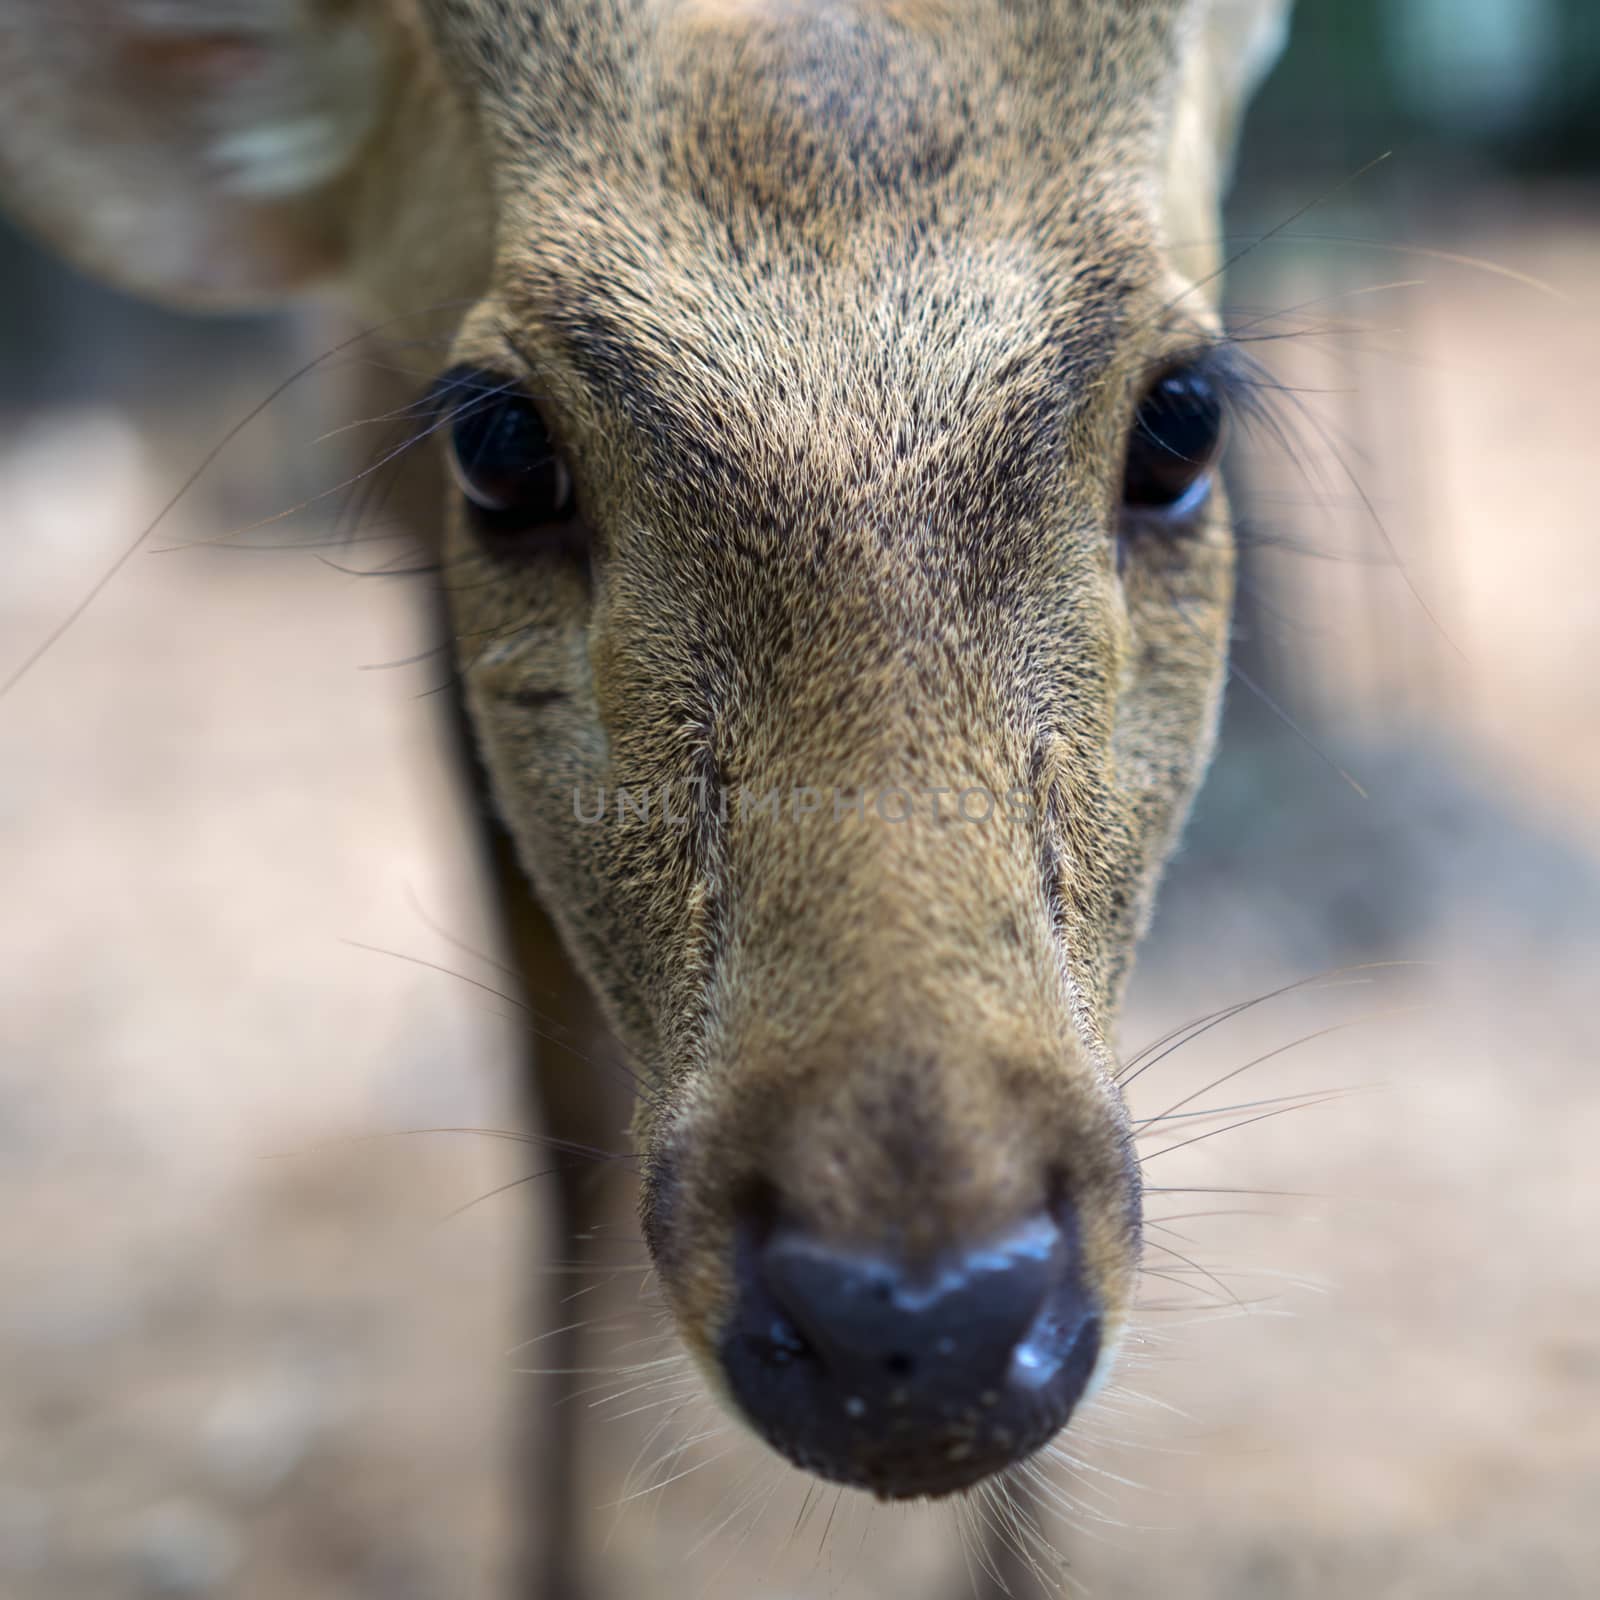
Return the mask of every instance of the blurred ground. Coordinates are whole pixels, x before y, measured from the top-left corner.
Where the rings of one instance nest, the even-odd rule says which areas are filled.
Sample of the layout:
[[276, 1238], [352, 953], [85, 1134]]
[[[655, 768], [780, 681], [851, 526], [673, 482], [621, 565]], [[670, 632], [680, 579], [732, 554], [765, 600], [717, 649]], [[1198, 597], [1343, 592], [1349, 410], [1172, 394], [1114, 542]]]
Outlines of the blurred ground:
[[[1587, 383], [1600, 343], [1587, 309], [1484, 272], [1322, 260], [1244, 285], [1273, 309], [1399, 276], [1428, 280], [1271, 356], [1323, 345], [1345, 380], [1306, 379], [1439, 622], [1420, 613], [1352, 486], [1322, 453], [1311, 478], [1263, 465], [1252, 517], [1318, 548], [1260, 559], [1243, 660], [1304, 718], [1326, 761], [1235, 687], [1228, 740], [1146, 951], [1124, 1034], [1129, 1053], [1182, 1020], [1348, 963], [1402, 962], [1308, 985], [1197, 1037], [1139, 1077], [1135, 1113], [1152, 1116], [1278, 1046], [1333, 1027], [1180, 1110], [1332, 1088], [1360, 1092], [1156, 1157], [1157, 1149], [1256, 1113], [1152, 1130], [1149, 1336], [1074, 1448], [1090, 1466], [1058, 1481], [1109, 1521], [1065, 1536], [1075, 1578], [1097, 1598], [1583, 1596], [1600, 1568], [1600, 1172], [1595, 976], [1600, 967], [1600, 716]], [[350, 577], [306, 553], [204, 548], [136, 558], [0, 712], [0, 1593], [23, 1600], [150, 1595], [488, 1597], [526, 1508], [508, 1503], [505, 1467], [519, 1383], [517, 1294], [537, 1213], [537, 1184], [449, 1213], [539, 1164], [518, 1146], [464, 1135], [373, 1137], [403, 1129], [507, 1124], [512, 1031], [496, 1003], [469, 985], [347, 940], [488, 974], [444, 937], [485, 944], [477, 884], [429, 717], [436, 662], [365, 671], [425, 650], [414, 585]], [[959, 1569], [949, 1516], [813, 1502], [753, 1446], [703, 1439], [657, 1474], [705, 1468], [609, 1511], [660, 1410], [624, 1416], [671, 1389], [613, 1401], [585, 1482], [615, 1595], [937, 1595]], [[45, 634], [213, 436], [170, 438], [138, 411], [41, 413], [0, 445], [0, 668]], [[1581, 298], [1600, 271], [1600, 228], [1558, 194], [1460, 226], [1448, 249], [1504, 259]], [[226, 458], [221, 490], [193, 494], [158, 543], [214, 538], [253, 516], [260, 439]], [[579, 1280], [554, 1277], [550, 1327], [599, 1306], [618, 1363], [655, 1353], [631, 1271], [570, 1309]], [[624, 1267], [638, 1256], [623, 1232], [593, 1248]], [[645, 1380], [594, 1378], [600, 1399]]]

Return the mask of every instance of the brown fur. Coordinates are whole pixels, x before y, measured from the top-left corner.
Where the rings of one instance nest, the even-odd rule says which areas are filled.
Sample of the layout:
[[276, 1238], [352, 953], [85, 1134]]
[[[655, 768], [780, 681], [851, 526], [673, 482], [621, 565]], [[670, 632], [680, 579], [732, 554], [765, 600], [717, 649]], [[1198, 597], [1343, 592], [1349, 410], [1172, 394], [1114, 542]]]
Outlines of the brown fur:
[[[1162, 258], [1159, 172], [1180, 41], [1177, 7], [979, 9], [912, 31], [872, 7], [770, 5], [610, 18], [605, 61], [619, 87], [587, 104], [560, 71], [541, 100], [535, 42], [523, 61], [457, 6], [455, 49], [480, 66], [489, 147], [510, 177], [492, 292], [467, 320], [458, 350], [493, 371], [508, 364], [551, 404], [603, 550], [591, 585], [559, 554], [510, 570], [456, 526], [449, 546], [466, 675], [489, 766], [530, 872], [627, 1044], [662, 1087], [636, 1128], [647, 1161], [646, 1224], [685, 1338], [708, 1366], [727, 1300], [734, 1197], [759, 1180], [827, 1236], [930, 1253], [984, 1235], [1064, 1189], [1075, 1203], [1111, 1329], [1126, 1316], [1137, 1241], [1135, 1172], [1108, 1067], [1116, 1000], [1158, 872], [1209, 748], [1223, 662], [1231, 560], [1219, 504], [1203, 538], [1146, 549], [1118, 576], [1114, 534], [1122, 436], [1144, 375], [1204, 337], [1205, 323]], [[703, 813], [688, 830], [575, 824], [571, 795], [694, 781], [755, 792], [977, 786], [1028, 791], [1030, 822], [967, 824]], [[528, 123], [558, 142], [554, 165], [528, 155]]]
[[[1074, 1204], [1111, 1348], [1129, 1310], [1138, 1246], [1138, 1175], [1112, 1073], [1117, 1003], [1157, 880], [1210, 751], [1223, 674], [1233, 550], [1220, 492], [1193, 536], [1117, 543], [1123, 446], [1143, 383], [1214, 330], [1208, 294], [1189, 290], [1214, 265], [1215, 207], [1245, 67], [1271, 0], [554, 0], [258, 4], [262, 50], [309, 49], [307, 25], [391, 20], [372, 131], [335, 181], [262, 212], [194, 161], [181, 193], [132, 140], [118, 170], [159, 187], [169, 236], [121, 274], [176, 295], [280, 293], [334, 253], [350, 294], [386, 315], [463, 296], [455, 356], [520, 382], [539, 397], [573, 467], [595, 554], [587, 566], [556, 550], [514, 560], [476, 540], [454, 506], [441, 532], [468, 701], [496, 794], [533, 882], [621, 1039], [654, 1085], [638, 1109], [646, 1227], [681, 1334], [708, 1370], [728, 1300], [733, 1208], [756, 1185], [825, 1237], [931, 1257], [1063, 1196]], [[572, 798], [697, 781], [738, 791], [983, 787], [1026, 795], [1025, 819], [892, 823], [823, 809], [794, 819], [701, 803], [685, 827], [580, 824]], [[115, 270], [115, 240], [98, 222], [93, 140], [61, 167], [24, 111], [0, 113], [0, 164], [20, 208], [95, 267]], [[59, 57], [41, 4], [0, 4], [0, 75]], [[276, 242], [252, 264], [217, 234], [233, 212]], [[229, 115], [221, 102], [156, 129], [165, 141]]]

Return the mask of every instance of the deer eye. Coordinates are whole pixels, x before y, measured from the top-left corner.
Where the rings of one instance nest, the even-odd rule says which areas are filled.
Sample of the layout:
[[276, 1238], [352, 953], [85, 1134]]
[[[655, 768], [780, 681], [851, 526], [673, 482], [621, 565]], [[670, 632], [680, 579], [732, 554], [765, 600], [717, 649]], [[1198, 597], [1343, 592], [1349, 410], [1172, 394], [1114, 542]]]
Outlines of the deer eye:
[[448, 454], [453, 478], [481, 521], [501, 534], [568, 522], [575, 510], [573, 477], [535, 403], [511, 383], [489, 374], [460, 370], [442, 379], [436, 390], [437, 402], [446, 412]]
[[1212, 380], [1194, 367], [1179, 367], [1158, 378], [1141, 400], [1128, 443], [1124, 472], [1123, 503], [1129, 510], [1158, 512], [1173, 517], [1189, 515], [1205, 502], [1224, 437], [1224, 408]]

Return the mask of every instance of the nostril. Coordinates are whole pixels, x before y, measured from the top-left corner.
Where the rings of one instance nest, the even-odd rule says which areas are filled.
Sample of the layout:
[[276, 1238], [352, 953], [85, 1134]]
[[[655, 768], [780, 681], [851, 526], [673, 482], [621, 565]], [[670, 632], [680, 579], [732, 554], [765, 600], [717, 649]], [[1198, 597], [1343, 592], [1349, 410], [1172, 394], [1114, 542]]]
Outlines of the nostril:
[[763, 1268], [764, 1255], [776, 1224], [778, 1210], [775, 1192], [767, 1184], [756, 1179], [739, 1195], [734, 1250], [734, 1272], [738, 1306], [734, 1329], [740, 1349], [759, 1366], [782, 1369], [799, 1361], [814, 1360], [814, 1351], [779, 1298], [768, 1289]]
[[765, 1246], [778, 1226], [781, 1208], [778, 1192], [770, 1181], [760, 1176], [747, 1178], [737, 1185], [734, 1193], [732, 1211], [737, 1223], [740, 1250], [747, 1256], [758, 1254]]

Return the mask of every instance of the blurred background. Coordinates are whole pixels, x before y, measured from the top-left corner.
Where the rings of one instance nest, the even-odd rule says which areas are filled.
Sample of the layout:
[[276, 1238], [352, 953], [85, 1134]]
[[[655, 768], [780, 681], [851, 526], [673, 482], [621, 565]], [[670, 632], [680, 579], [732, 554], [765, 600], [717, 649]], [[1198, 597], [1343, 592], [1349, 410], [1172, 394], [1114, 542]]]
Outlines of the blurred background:
[[[1234, 454], [1246, 560], [1225, 739], [1136, 977], [1123, 1042], [1128, 1056], [1189, 1020], [1299, 985], [1152, 1052], [1132, 1089], [1136, 1116], [1246, 1104], [1251, 1110], [1149, 1125], [1149, 1304], [1127, 1372], [1053, 1470], [1072, 1582], [1094, 1597], [1580, 1597], [1600, 1570], [1600, 1024], [1600, 690], [1588, 362], [1600, 360], [1600, 13], [1586, 0], [1300, 0], [1290, 51], [1250, 116], [1228, 229], [1238, 249], [1301, 212], [1231, 274], [1231, 325], [1272, 378], [1272, 416]], [[433, 352], [371, 341], [327, 360], [255, 418], [0, 710], [0, 1593], [26, 1600], [146, 1595], [488, 1597], [536, 1507], [515, 1500], [507, 1467], [528, 1357], [519, 1307], [540, 1208], [537, 1154], [507, 1140], [413, 1129], [507, 1128], [515, 1109], [513, 1009], [440, 968], [494, 983], [477, 863], [435, 721], [441, 677], [418, 580], [374, 501], [337, 487], [375, 441], [348, 427], [360, 362], [431, 373]], [[347, 331], [323, 317], [189, 321], [107, 294], [8, 232], [0, 236], [0, 676], [68, 615], [232, 423]], [[594, 1315], [611, 1350], [574, 1403], [606, 1417], [580, 1475], [614, 1594], [959, 1594], [952, 1517], [815, 1497], [759, 1453], [628, 1400], [655, 1315], [639, 1295], [638, 1245], [599, 1197], [592, 1236], [562, 1249], [609, 1270], [551, 1277], [548, 1326]]]

